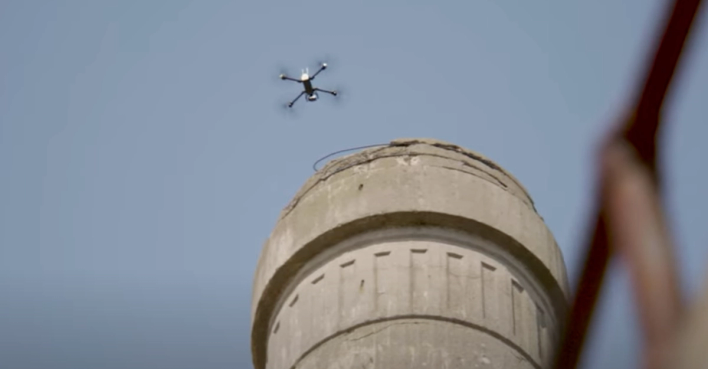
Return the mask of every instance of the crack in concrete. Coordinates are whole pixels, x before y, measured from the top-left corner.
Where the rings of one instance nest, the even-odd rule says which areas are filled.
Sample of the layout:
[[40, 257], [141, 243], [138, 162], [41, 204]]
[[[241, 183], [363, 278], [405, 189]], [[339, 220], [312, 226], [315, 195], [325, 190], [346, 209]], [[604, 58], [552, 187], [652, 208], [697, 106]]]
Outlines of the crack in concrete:
[[500, 167], [490, 160], [480, 156], [474, 154], [456, 145], [452, 144], [446, 144], [437, 142], [433, 143], [426, 142], [419, 140], [411, 140], [403, 142], [393, 142], [390, 146], [400, 146], [405, 147], [417, 144], [423, 144], [444, 149], [447, 150], [456, 152], [463, 155], [480, 162], [486, 165], [490, 168], [501, 172], [508, 175], [504, 169]]
[[[491, 181], [483, 176], [480, 175], [476, 173], [459, 168], [452, 167], [448, 166], [440, 166], [440, 167], [451, 170], [457, 171], [477, 177], [486, 181], [491, 182]], [[511, 192], [506, 189], [509, 187], [497, 178], [491, 175], [488, 175], [492, 178], [498, 183], [494, 183], [500, 185], [502, 188], [508, 192]]]
[[[507, 346], [511, 348], [513, 353], [516, 357], [520, 356], [535, 369], [541, 369], [541, 365], [534, 360], [524, 349], [515, 342], [497, 332], [486, 327], [463, 320], [454, 318], [435, 316], [411, 314], [372, 320], [357, 324], [343, 331], [337, 332], [324, 338], [308, 349], [303, 352], [289, 368], [295, 368], [311, 353], [327, 342], [343, 334], [347, 334], [368, 325], [376, 324], [388, 321], [395, 321], [399, 319], [399, 322], [388, 324], [380, 330], [386, 329], [398, 324], [429, 324], [435, 322], [445, 322], [459, 325], [476, 330], [480, 332], [488, 335], [500, 341]], [[401, 322], [400, 320], [408, 320], [410, 319], [418, 319], [417, 321]], [[422, 320], [428, 320], [427, 322]]]
[[372, 332], [366, 334], [359, 337], [353, 338], [348, 338], [347, 341], [357, 341], [363, 339], [381, 332], [388, 329], [393, 326], [400, 325], [409, 325], [428, 324], [428, 322], [412, 321], [406, 321], [402, 322], [398, 322], [389, 324], [383, 327]]

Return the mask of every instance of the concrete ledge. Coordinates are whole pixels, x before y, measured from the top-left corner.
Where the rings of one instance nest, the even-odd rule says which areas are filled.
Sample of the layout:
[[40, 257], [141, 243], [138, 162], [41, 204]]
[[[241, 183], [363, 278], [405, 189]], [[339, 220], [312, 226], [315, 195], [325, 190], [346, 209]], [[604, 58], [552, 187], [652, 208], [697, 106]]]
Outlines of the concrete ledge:
[[417, 226], [388, 228], [361, 233], [325, 249], [307, 262], [279, 295], [269, 321], [268, 350], [268, 368], [292, 368], [300, 357], [331, 337], [367, 322], [419, 315], [441, 320], [464, 321], [467, 327], [479, 327], [500, 337], [537, 363], [550, 357], [559, 339], [557, 314], [564, 306], [551, 301], [546, 288], [541, 285], [522, 262], [505, 252], [507, 248], [468, 232], [462, 232], [447, 228]]
[[257, 304], [252, 327], [252, 352], [256, 369], [265, 368], [266, 351], [270, 320], [280, 297], [287, 289], [289, 283], [307, 262], [331, 246], [359, 234], [377, 229], [398, 228], [416, 226], [448, 227], [457, 231], [468, 232], [497, 244], [509, 245], [506, 251], [516, 258], [524, 261], [550, 298], [559, 322], [563, 322], [567, 310], [566, 295], [548, 269], [523, 246], [507, 235], [485, 225], [470, 219], [440, 213], [418, 212], [390, 213], [361, 218], [349, 223], [341, 225], [322, 234], [300, 249], [283, 265], [276, 271]]

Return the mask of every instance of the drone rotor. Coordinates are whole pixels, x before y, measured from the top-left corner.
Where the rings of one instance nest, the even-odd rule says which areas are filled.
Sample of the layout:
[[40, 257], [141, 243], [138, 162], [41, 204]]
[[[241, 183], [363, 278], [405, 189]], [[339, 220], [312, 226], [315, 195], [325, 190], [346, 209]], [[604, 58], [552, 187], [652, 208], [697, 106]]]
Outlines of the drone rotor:
[[297, 111], [296, 107], [289, 102], [283, 102], [282, 100], [277, 103], [276, 111], [277, 109], [278, 113], [289, 119], [293, 119], [297, 118]]
[[338, 86], [332, 90], [335, 94], [334, 96], [331, 96], [332, 100], [332, 104], [336, 106], [338, 108], [342, 107], [349, 99], [350, 95], [347, 89], [342, 86]]
[[277, 81], [285, 80], [287, 76], [293, 78], [298, 77], [289, 70], [290, 69], [280, 65], [279, 64], [276, 70], [277, 70]]
[[336, 60], [330, 55], [326, 54], [326, 55], [321, 56], [314, 60], [313, 62], [314, 62], [312, 66], [316, 66], [317, 69], [321, 68], [326, 69], [327, 69], [331, 68], [331, 65], [335, 65], [338, 64]]

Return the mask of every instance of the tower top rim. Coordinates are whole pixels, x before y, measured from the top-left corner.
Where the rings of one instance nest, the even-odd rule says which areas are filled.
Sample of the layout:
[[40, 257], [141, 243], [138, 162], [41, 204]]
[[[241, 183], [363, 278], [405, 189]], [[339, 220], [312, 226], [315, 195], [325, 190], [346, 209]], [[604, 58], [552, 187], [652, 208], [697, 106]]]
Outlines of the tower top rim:
[[[516, 177], [495, 161], [480, 153], [447, 141], [431, 138], [422, 138], [400, 138], [392, 140], [387, 144], [376, 145], [345, 155], [333, 159], [328, 162], [312, 176], [308, 182], [314, 184], [324, 180], [336, 173], [354, 166], [369, 163], [382, 158], [407, 155], [411, 156], [431, 154], [462, 162], [462, 165], [474, 166], [478, 163], [482, 164], [484, 170], [497, 177], [497, 181], [504, 187], [516, 187], [518, 195], [537, 213], [533, 199], [526, 188]], [[303, 194], [309, 186], [307, 183], [295, 197], [296, 200]], [[430, 149], [435, 150], [433, 154]]]

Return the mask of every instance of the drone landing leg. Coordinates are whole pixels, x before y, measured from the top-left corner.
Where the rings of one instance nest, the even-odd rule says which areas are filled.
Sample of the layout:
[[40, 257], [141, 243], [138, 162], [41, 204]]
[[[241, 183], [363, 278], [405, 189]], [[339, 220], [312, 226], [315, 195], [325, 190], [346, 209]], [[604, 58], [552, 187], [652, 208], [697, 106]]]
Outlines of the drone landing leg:
[[304, 94], [305, 94], [305, 91], [302, 91], [296, 98], [289, 103], [288, 102], [288, 107], [292, 107], [295, 102]]
[[338, 93], [335, 91], [326, 90], [318, 88], [313, 89], [316, 91], [317, 91], [330, 94], [334, 96], [337, 96]]

